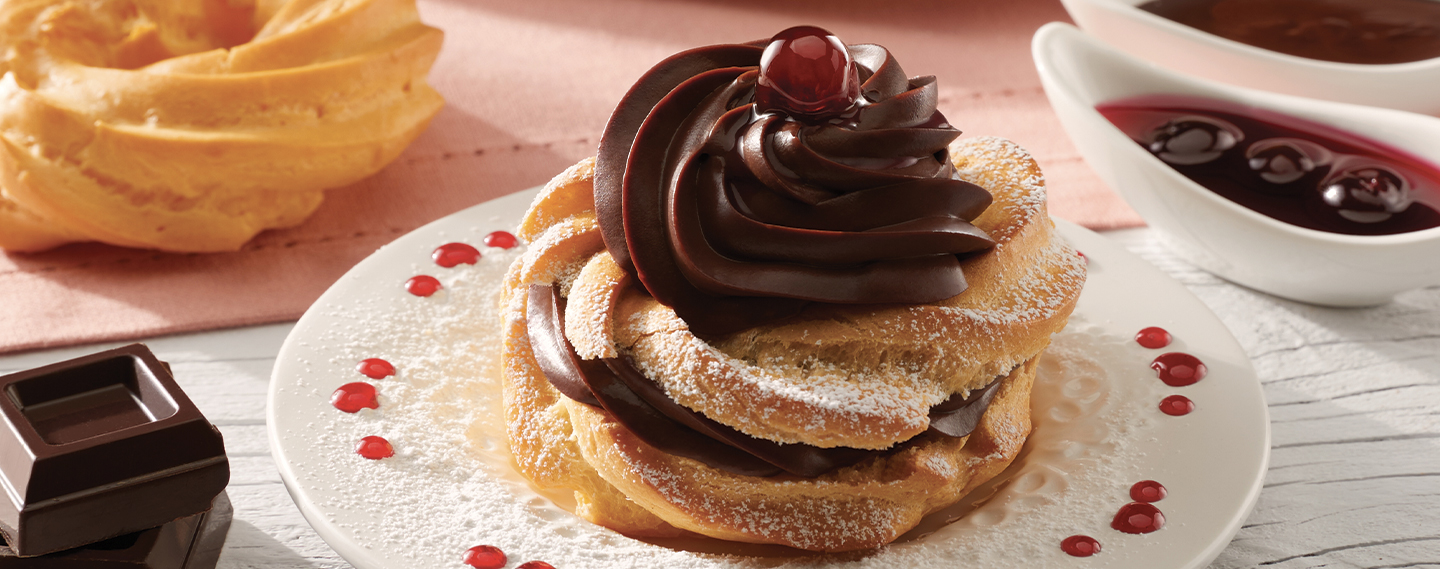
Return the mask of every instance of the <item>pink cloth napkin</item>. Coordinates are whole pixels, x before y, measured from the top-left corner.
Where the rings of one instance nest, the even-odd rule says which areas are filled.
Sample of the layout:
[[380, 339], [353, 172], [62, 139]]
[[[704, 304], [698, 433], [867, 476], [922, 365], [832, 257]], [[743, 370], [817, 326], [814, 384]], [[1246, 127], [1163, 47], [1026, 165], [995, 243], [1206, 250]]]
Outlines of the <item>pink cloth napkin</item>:
[[399, 159], [375, 176], [353, 186], [331, 190], [319, 212], [301, 227], [264, 233], [236, 253], [196, 255], [170, 254], [92, 244], [72, 245], [41, 254], [0, 254], [0, 352], [290, 320], [298, 317], [343, 272], [382, 245], [422, 224], [477, 203], [538, 185], [580, 158], [593, 154], [612, 107], [638, 76], [664, 57], [693, 46], [764, 38], [795, 24], [822, 25], [847, 41], [887, 45], [910, 75], [937, 75], [941, 89], [940, 110], [968, 135], [999, 135], [1016, 141], [1034, 153], [1047, 176], [1052, 214], [1098, 229], [1139, 225], [1143, 222], [1084, 165], [1047, 103], [1030, 57], [1029, 43], [1034, 30], [1047, 21], [1069, 20], [1057, 0], [977, 0], [957, 2], [638, 0], [419, 0], [423, 20], [446, 31], [445, 46], [430, 78], [448, 103], [429, 128]]

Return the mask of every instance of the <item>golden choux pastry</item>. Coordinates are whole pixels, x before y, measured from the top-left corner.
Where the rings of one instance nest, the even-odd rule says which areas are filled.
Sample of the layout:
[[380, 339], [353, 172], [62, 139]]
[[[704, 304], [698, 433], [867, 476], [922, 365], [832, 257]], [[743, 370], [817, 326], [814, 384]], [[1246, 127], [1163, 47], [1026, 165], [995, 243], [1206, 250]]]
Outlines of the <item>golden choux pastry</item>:
[[848, 551], [883, 546], [1000, 473], [1015, 459], [1031, 430], [1030, 395], [1039, 356], [1069, 319], [1085, 280], [1085, 266], [1048, 218], [1043, 177], [1029, 153], [998, 137], [964, 139], [939, 110], [935, 77], [909, 77], [883, 46], [844, 44], [823, 29], [801, 25], [761, 42], [707, 46], [675, 54], [648, 71], [616, 106], [594, 159], [580, 162], [545, 186], [522, 219], [517, 235], [531, 244], [502, 284], [504, 398], [508, 440], [519, 471], [542, 489], [574, 492], [577, 515], [633, 537], [691, 535], [820, 551]]
[[[963, 179], [989, 189], [995, 201], [974, 223], [997, 241], [993, 251], [963, 261], [971, 287], [956, 297], [921, 306], [813, 306], [795, 318], [717, 338], [700, 339], [668, 308], [634, 287], [616, 287], [625, 277], [601, 242], [593, 204], [594, 161], [588, 158], [555, 178], [536, 198], [517, 231], [531, 245], [507, 276], [501, 301], [505, 312], [504, 381], [509, 439], [518, 469], [540, 487], [573, 490], [579, 516], [629, 535], [661, 537], [694, 533], [741, 542], [774, 543], [820, 551], [858, 550], [886, 544], [918, 523], [922, 516], [950, 505], [1004, 469], [1018, 453], [1030, 429], [1029, 393], [1039, 355], [1068, 319], [1084, 281], [1085, 268], [1073, 249], [1058, 236], [1046, 212], [1043, 179], [1030, 154], [1007, 140], [984, 138], [956, 141], [948, 150]], [[626, 354], [680, 404], [756, 438], [829, 447], [892, 449], [883, 456], [813, 477], [739, 475], [649, 446], [602, 408], [572, 400], [555, 389], [536, 360], [528, 330], [526, 286], [554, 283], [565, 295], [564, 333], [578, 355], [588, 361]], [[999, 378], [998, 390], [978, 425], [967, 437], [952, 438], [926, 433], [926, 410], [952, 392], [978, 388]], [[817, 395], [838, 392], [864, 397], [887, 391], [884, 404], [837, 405]], [[885, 355], [907, 354], [904, 362]]]
[[324, 190], [354, 183], [388, 164], [425, 128], [444, 103], [425, 78], [441, 46], [443, 33], [421, 23], [412, 0], [0, 0], [0, 38], [5, 51], [0, 85], [0, 249], [34, 252], [78, 240], [171, 251], [204, 252], [236, 250], [262, 230], [297, 225], [320, 206]]

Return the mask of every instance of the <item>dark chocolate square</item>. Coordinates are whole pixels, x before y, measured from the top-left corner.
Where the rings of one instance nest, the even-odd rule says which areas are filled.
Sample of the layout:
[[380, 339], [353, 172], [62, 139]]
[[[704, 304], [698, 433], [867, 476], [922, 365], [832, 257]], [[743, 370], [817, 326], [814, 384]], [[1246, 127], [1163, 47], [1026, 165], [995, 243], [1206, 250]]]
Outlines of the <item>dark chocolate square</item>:
[[68, 549], [157, 526], [205, 511], [228, 482], [229, 470], [221, 434], [210, 424], [176, 384], [169, 370], [144, 345], [137, 344], [0, 377], [0, 417], [8, 428], [0, 428], [0, 480], [9, 498], [0, 498], [0, 531], [16, 555], [29, 557]]
[[34, 557], [18, 557], [9, 547], [0, 545], [0, 569], [214, 569], [233, 518], [233, 510], [226, 494], [222, 492], [212, 502], [211, 508], [205, 512], [179, 519], [158, 527], [116, 537], [77, 548]]

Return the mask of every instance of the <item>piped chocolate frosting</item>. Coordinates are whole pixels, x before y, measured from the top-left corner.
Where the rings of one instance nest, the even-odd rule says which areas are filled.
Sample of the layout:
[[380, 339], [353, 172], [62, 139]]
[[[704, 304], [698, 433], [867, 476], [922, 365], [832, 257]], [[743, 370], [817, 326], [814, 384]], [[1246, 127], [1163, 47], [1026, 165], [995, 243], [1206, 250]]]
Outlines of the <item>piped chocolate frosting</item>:
[[[957, 179], [946, 146], [960, 134], [936, 108], [938, 92], [934, 77], [909, 78], [885, 48], [874, 45], [845, 46], [819, 28], [792, 28], [769, 42], [704, 47], [673, 55], [646, 73], [620, 102], [602, 137], [596, 168], [595, 201], [602, 235], [609, 253], [658, 301], [673, 308], [697, 335], [720, 335], [793, 315], [810, 302], [847, 304], [936, 302], [964, 292], [966, 285], [958, 255], [988, 249], [994, 241], [970, 223], [993, 199], [985, 189]], [[811, 106], [790, 93], [827, 70], [855, 75], [831, 81], [841, 93], [819, 93]]]

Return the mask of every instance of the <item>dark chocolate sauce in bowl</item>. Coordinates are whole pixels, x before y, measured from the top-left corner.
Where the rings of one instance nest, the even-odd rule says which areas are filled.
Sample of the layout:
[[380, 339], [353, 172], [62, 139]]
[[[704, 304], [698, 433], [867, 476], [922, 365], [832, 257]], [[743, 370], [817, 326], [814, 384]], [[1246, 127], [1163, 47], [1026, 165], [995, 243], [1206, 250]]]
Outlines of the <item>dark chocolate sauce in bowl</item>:
[[1285, 54], [1317, 60], [1357, 64], [1393, 64], [1420, 61], [1440, 57], [1440, 3], [1432, 0], [1153, 0], [1139, 5], [1140, 9], [1226, 39]]
[[1350, 235], [1391, 235], [1440, 227], [1440, 167], [1384, 143], [1293, 116], [1214, 99], [1163, 95], [1153, 95], [1102, 103], [1095, 108], [1123, 132], [1177, 172], [1218, 195], [1263, 215], [1303, 228]]

